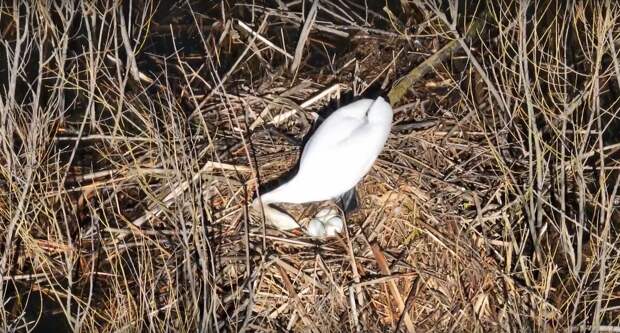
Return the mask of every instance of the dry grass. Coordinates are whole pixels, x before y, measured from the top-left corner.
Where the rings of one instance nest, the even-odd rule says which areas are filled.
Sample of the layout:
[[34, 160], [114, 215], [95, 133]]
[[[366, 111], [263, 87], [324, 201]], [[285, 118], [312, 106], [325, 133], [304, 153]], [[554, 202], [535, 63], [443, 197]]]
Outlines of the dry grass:
[[[150, 0], [86, 2], [78, 1], [23, 3], [17, 0], [0, 2], [0, 299], [0, 331], [61, 330], [110, 332], [115, 331], [313, 331], [620, 331], [619, 179], [620, 5], [583, 1], [567, 7], [560, 1], [547, 1], [536, 5], [505, 0], [486, 4], [422, 1], [363, 2], [348, 0], [212, 2], [194, 0], [156, 3]], [[341, 237], [320, 241], [272, 230], [246, 208], [259, 185], [277, 178], [297, 162], [300, 142], [319, 114], [362, 94], [389, 90], [400, 78], [453, 40], [458, 43], [444, 62], [437, 62], [396, 104], [395, 126], [384, 153], [359, 187], [362, 209], [348, 218], [347, 230]], [[479, 34], [466, 39], [465, 32], [475, 17], [487, 22]], [[290, 208], [299, 216], [309, 217], [318, 205]]]

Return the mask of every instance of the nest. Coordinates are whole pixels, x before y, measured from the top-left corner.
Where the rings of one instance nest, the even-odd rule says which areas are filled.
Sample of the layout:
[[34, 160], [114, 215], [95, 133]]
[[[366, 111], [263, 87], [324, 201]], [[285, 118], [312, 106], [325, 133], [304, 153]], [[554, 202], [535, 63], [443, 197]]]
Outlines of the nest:
[[[350, 331], [476, 331], [619, 330], [620, 324], [618, 177], [620, 5], [584, 1], [570, 6], [554, 0], [529, 5], [512, 2], [417, 2], [300, 1], [178, 2], [174, 4], [139, 0], [122, 2], [42, 4], [0, 4], [0, 191], [0, 323], [2, 331], [41, 329], [100, 331], [329, 332]], [[337, 237], [320, 240], [274, 229], [247, 208], [259, 187], [279, 180], [296, 165], [303, 142], [318, 118], [360, 96], [370, 96], [387, 92], [395, 111], [393, 131], [375, 166], [358, 186], [360, 210], [346, 217], [346, 230]], [[328, 203], [285, 207], [301, 221]]]

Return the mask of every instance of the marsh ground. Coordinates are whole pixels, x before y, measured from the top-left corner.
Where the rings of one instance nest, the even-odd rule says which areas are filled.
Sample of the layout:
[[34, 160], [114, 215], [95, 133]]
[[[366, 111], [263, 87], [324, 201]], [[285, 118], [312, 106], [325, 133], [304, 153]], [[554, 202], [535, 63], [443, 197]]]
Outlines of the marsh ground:
[[[544, 1], [535, 4], [524, 1], [360, 1], [342, 0], [300, 1], [164, 1], [136, 0], [119, 2], [0, 3], [0, 260], [1, 330], [148, 331], [315, 331], [620, 331], [618, 155], [618, 103], [620, 95], [620, 7], [616, 3]], [[318, 117], [359, 96], [373, 96], [389, 93], [396, 112], [393, 132], [382, 155], [359, 187], [361, 209], [348, 217], [343, 236], [322, 241], [274, 230], [246, 208], [259, 186], [276, 180], [295, 165], [303, 141]], [[302, 222], [320, 206], [287, 207]]]

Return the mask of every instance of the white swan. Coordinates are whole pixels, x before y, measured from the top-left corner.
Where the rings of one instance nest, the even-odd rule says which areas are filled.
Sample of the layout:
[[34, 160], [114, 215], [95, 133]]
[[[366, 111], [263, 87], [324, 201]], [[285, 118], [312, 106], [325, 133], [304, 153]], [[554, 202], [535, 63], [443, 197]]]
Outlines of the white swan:
[[271, 191], [263, 194], [255, 199], [252, 205], [257, 209], [263, 208], [267, 220], [283, 231], [298, 228], [299, 224], [289, 215], [270, 206], [269, 203], [304, 203], [334, 199], [351, 189], [359, 182], [370, 169], [385, 145], [391, 129], [393, 114], [392, 107], [380, 96], [376, 100], [362, 99], [337, 109], [322, 123], [308, 141], [302, 153], [298, 172], [292, 179]]

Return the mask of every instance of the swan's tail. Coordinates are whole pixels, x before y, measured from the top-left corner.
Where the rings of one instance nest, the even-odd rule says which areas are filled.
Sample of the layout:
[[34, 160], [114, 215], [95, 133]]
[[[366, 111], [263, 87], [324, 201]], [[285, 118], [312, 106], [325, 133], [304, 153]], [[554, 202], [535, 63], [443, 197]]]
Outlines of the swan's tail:
[[253, 200], [252, 206], [255, 210], [261, 212], [261, 208], [264, 213], [265, 219], [267, 221], [281, 230], [290, 230], [300, 228], [300, 226], [295, 220], [295, 219], [288, 214], [276, 208], [271, 206], [267, 203], [260, 200], [257, 198]]

